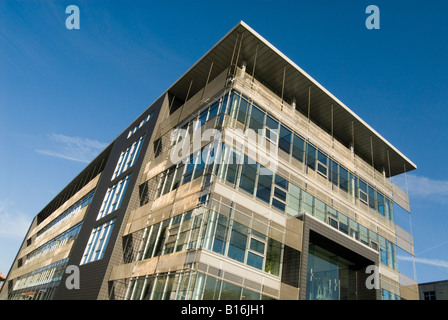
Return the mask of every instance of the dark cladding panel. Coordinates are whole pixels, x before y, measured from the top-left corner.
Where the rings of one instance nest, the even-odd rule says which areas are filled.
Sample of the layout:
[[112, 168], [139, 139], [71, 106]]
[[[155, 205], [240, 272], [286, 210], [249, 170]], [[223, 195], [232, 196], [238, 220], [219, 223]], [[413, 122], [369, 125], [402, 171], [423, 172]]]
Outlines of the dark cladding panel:
[[[102, 287], [108, 266], [117, 241], [123, 241], [119, 237], [119, 233], [124, 222], [126, 212], [131, 195], [136, 186], [137, 179], [143, 163], [156, 123], [165, 100], [165, 94], [154, 103], [137, 119], [114, 141], [113, 146], [101, 177], [98, 183], [95, 195], [86, 213], [82, 228], [75, 243], [72, 248], [67, 265], [72, 265], [79, 266], [80, 276], [80, 289], [66, 289], [65, 282], [69, 274], [64, 274], [58, 287], [54, 297], [55, 300], [79, 299], [86, 300], [96, 300]], [[93, 229], [113, 219], [115, 219], [114, 225], [103, 257], [99, 260], [80, 265], [81, 260]], [[108, 188], [114, 185], [122, 177], [130, 174], [129, 180], [126, 191], [122, 199], [122, 203], [118, 209], [97, 220], [98, 213], [100, 209]], [[137, 160], [132, 167], [124, 172], [116, 179], [111, 179], [122, 151], [126, 150], [135, 141], [139, 139], [143, 134], [145, 137]], [[133, 134], [128, 137], [130, 129], [132, 130], [144, 119], [152, 113], [151, 118], [140, 128]]]
[[299, 288], [299, 276], [300, 256], [300, 252], [297, 250], [285, 245], [284, 248], [281, 282], [294, 287]]

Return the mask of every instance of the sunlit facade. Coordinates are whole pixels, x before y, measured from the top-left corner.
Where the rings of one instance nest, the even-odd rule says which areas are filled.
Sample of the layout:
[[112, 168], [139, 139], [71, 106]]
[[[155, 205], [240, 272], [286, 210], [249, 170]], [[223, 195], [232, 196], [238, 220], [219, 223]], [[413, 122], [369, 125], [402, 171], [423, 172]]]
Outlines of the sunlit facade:
[[[211, 300], [349, 300], [418, 299], [417, 283], [400, 269], [399, 252], [413, 256], [412, 231], [399, 224], [403, 216], [408, 222], [410, 212], [408, 195], [391, 182], [390, 178], [414, 170], [416, 166], [335, 97], [242, 21], [224, 37], [146, 110], [35, 218], [13, 265], [0, 295], [3, 299]], [[78, 266], [80, 287], [74, 289], [67, 286], [67, 266]]]

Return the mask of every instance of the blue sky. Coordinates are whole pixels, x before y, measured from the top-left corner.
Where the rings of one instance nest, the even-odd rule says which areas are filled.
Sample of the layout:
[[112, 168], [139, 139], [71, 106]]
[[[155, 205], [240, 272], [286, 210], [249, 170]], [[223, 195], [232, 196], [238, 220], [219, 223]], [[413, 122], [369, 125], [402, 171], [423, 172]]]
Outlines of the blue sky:
[[[448, 26], [446, 22], [448, 2], [435, 0], [421, 1], [382, 0], [324, 1], [171, 1], [168, 7], [165, 2], [135, 1], [16, 1], [2, 0], [0, 7], [0, 272], [7, 273], [33, 217], [132, 121], [210, 48], [241, 20], [245, 22], [324, 86], [416, 164], [419, 169], [395, 180], [402, 186], [407, 186], [411, 198], [412, 224], [415, 245], [417, 280], [423, 282], [448, 280], [448, 172], [440, 165], [448, 162], [448, 107]], [[80, 30], [69, 30], [65, 27], [66, 7], [73, 4], [80, 8]], [[376, 4], [380, 10], [380, 30], [368, 30], [365, 25], [367, 5]]]

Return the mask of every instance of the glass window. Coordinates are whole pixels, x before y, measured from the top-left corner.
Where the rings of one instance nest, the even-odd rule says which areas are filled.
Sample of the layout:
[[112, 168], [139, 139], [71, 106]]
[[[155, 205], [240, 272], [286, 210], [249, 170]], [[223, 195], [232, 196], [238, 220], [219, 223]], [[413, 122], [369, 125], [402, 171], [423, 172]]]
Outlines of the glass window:
[[115, 222], [115, 218], [93, 229], [90, 236], [82, 258], [80, 264], [84, 264], [103, 259], [103, 257]]
[[215, 233], [215, 237], [212, 250], [217, 253], [222, 254], [224, 255], [226, 247], [226, 243], [228, 227], [228, 219], [224, 216], [219, 214], [217, 219], [218, 219]]
[[325, 203], [316, 198], [314, 199], [315, 207], [315, 217], [324, 222], [326, 222], [325, 219], [325, 210], [326, 206]]
[[384, 201], [384, 197], [381, 193], [377, 192], [377, 197], [378, 209], [379, 213], [383, 216], [385, 216]]
[[369, 205], [372, 209], [376, 210], [376, 204], [375, 193], [376, 193], [374, 189], [370, 186], [368, 187], [369, 193]]
[[313, 211], [313, 207], [314, 197], [306, 192], [302, 191], [303, 203], [302, 207], [303, 211], [312, 215]]
[[360, 237], [360, 241], [364, 244], [368, 246], [369, 245], [369, 241], [368, 230], [367, 228], [361, 225], [359, 225]]
[[208, 120], [212, 119], [217, 114], [219, 106], [219, 102], [217, 102], [211, 106], [209, 112]]
[[387, 250], [386, 241], [384, 238], [380, 237], [379, 236], [380, 254], [380, 259], [381, 263], [387, 266], [388, 264], [388, 259]]
[[184, 165], [183, 163], [180, 163], [176, 170], [176, 171], [173, 182], [172, 189], [173, 190], [177, 189], [179, 186], [183, 175]]
[[282, 125], [280, 128], [279, 147], [282, 150], [289, 154], [291, 153], [291, 146], [292, 136], [292, 132]]
[[279, 122], [272, 117], [268, 114], [266, 117], [266, 137], [274, 143], [277, 144], [278, 142], [279, 126]]
[[218, 300], [220, 287], [221, 287], [221, 280], [219, 280], [213, 277], [209, 276], [207, 276], [207, 278], [205, 282], [203, 298], [201, 299], [206, 300]]
[[237, 118], [238, 121], [244, 124], [246, 124], [247, 115], [250, 107], [249, 102], [243, 98], [241, 98], [241, 100], [238, 113]]
[[265, 174], [261, 174], [258, 176], [258, 180], [256, 196], [260, 199], [268, 203], [270, 202], [272, 184], [273, 178], [273, 174], [268, 174], [267, 169], [260, 165], [260, 171], [261, 173], [262, 169]]
[[206, 109], [202, 111], [199, 116], [198, 123], [198, 128], [205, 124], [205, 123], [207, 120], [208, 113], [208, 109]]
[[337, 162], [330, 160], [330, 179], [332, 183], [336, 186], [340, 185], [339, 184], [339, 167]]
[[285, 179], [279, 175], [275, 175], [275, 183], [276, 185], [281, 187], [286, 190], [288, 190], [288, 184], [289, 184], [288, 180]]
[[288, 186], [288, 181], [277, 174], [275, 177], [275, 185], [273, 196], [272, 205], [279, 209], [283, 211], [285, 211], [286, 204], [287, 198], [287, 194]]
[[386, 197], [384, 202], [385, 206], [385, 214], [387, 218], [393, 222], [395, 221], [394, 213], [393, 208], [393, 206], [390, 200]]
[[247, 261], [247, 265], [254, 267], [261, 270], [263, 269], [263, 262], [264, 258], [259, 255], [255, 254], [251, 252], [248, 252]]
[[350, 191], [349, 190], [349, 183], [348, 172], [344, 167], [340, 166], [339, 169], [339, 187], [346, 192]]
[[[202, 152], [199, 152], [199, 153], [195, 160], [195, 166], [196, 164], [195, 170], [193, 176], [193, 180], [203, 175], [204, 170], [205, 166], [205, 161], [204, 161], [202, 156]], [[205, 152], [208, 149], [204, 149]]]
[[143, 136], [133, 143], [131, 147], [127, 148], [124, 152], [122, 152], [115, 168], [114, 173], [112, 177], [112, 180], [119, 176], [122, 173], [131, 167], [132, 167], [136, 160], [139, 154], [142, 144], [144, 137], [145, 136]]
[[159, 223], [150, 227], [150, 236], [149, 236], [147, 241], [143, 258], [144, 259], [152, 258], [153, 256], [154, 251], [154, 247], [156, 240], [158, 236], [159, 229], [161, 225], [161, 223]]
[[239, 187], [248, 192], [252, 195], [254, 193], [255, 181], [257, 174], [257, 164], [252, 160], [246, 156], [245, 155], [245, 160], [241, 170], [241, 176], [240, 180]]
[[104, 217], [114, 211], [120, 208], [124, 195], [126, 191], [130, 176], [129, 174], [128, 176], [121, 180], [111, 187], [107, 191], [103, 201], [102, 205], [98, 214], [97, 219], [98, 220]]
[[292, 152], [292, 156], [296, 159], [303, 163], [304, 162], [305, 144], [304, 140], [298, 136], [299, 135], [294, 134], [293, 141]]
[[300, 210], [300, 197], [301, 189], [293, 184], [291, 182], [289, 185], [289, 189], [287, 201], [287, 207], [286, 211], [289, 215], [296, 216], [299, 214]]
[[350, 231], [350, 236], [355, 239], [358, 240], [359, 240], [359, 224], [354, 221], [350, 219], [349, 221]]
[[345, 215], [341, 214], [339, 214], [339, 230], [342, 232], [346, 234], [349, 234], [349, 224], [348, 219]]
[[162, 253], [164, 248], [165, 240], [167, 234], [167, 230], [169, 225], [170, 220], [168, 219], [162, 222], [160, 227], [159, 232], [157, 236], [154, 248], [154, 256], [160, 256]]
[[307, 165], [310, 169], [315, 170], [316, 166], [316, 148], [309, 144], [307, 146]]
[[280, 273], [281, 256], [282, 250], [282, 245], [280, 242], [270, 238], [268, 240], [266, 252], [266, 257], [265, 272], [267, 272], [278, 276]]
[[367, 204], [368, 197], [367, 196], [367, 185], [363, 180], [359, 179], [358, 178], [358, 182], [359, 198], [360, 200]]
[[249, 127], [255, 131], [257, 133], [262, 133], [259, 131], [263, 129], [263, 128], [265, 113], [254, 105], [252, 108], [251, 113], [249, 124]]
[[235, 94], [232, 94], [230, 98], [230, 100], [226, 113], [227, 114], [233, 118], [236, 118], [236, 116], [238, 109], [239, 100], [241, 99], [239, 95]]
[[260, 294], [250, 290], [243, 288], [242, 297], [241, 295], [241, 300], [260, 300]]
[[162, 139], [160, 138], [155, 141], [154, 142], [153, 146], [154, 150], [153, 149], [154, 153], [154, 156], [155, 158], [160, 155], [160, 152], [161, 154], [163, 148], [162, 147]]
[[171, 191], [171, 188], [175, 173], [175, 166], [172, 166], [172, 167], [168, 169], [168, 173], [166, 175], [165, 181], [163, 189], [162, 194], [163, 195]]
[[236, 181], [237, 176], [238, 172], [239, 160], [240, 156], [234, 151], [230, 149], [230, 154], [228, 166], [227, 171], [226, 180], [231, 183], [234, 184]]
[[325, 154], [318, 150], [317, 155], [318, 153], [318, 156], [317, 161], [318, 159], [317, 166], [317, 172], [318, 172], [325, 177], [327, 177], [328, 173], [328, 158]]
[[248, 228], [238, 222], [234, 221], [229, 244], [228, 257], [244, 263], [246, 247], [247, 243]]
[[240, 300], [241, 292], [242, 288], [227, 282], [223, 282], [222, 287], [220, 298], [220, 300]]
[[185, 184], [191, 181], [194, 167], [195, 164], [193, 160], [193, 155], [194, 154], [190, 155], [188, 162], [185, 166], [185, 171], [182, 184]]
[[252, 238], [251, 237], [250, 246], [250, 250], [251, 250], [264, 255], [265, 245], [265, 243], [256, 239]]

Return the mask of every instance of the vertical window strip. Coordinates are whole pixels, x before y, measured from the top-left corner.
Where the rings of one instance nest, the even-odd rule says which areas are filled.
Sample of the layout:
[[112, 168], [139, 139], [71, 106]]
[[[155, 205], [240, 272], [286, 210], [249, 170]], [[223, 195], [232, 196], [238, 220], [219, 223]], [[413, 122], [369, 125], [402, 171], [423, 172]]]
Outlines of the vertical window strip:
[[99, 260], [103, 258], [106, 248], [115, 222], [115, 218], [93, 229], [86, 247], [80, 265]]
[[120, 208], [127, 186], [129, 181], [130, 175], [129, 175], [108, 189], [97, 217], [97, 221], [98, 220], [104, 217], [114, 211]]
[[133, 166], [137, 159], [145, 136], [143, 135], [129, 147], [124, 151], [122, 152], [118, 161], [111, 180], [113, 180], [128, 169]]

